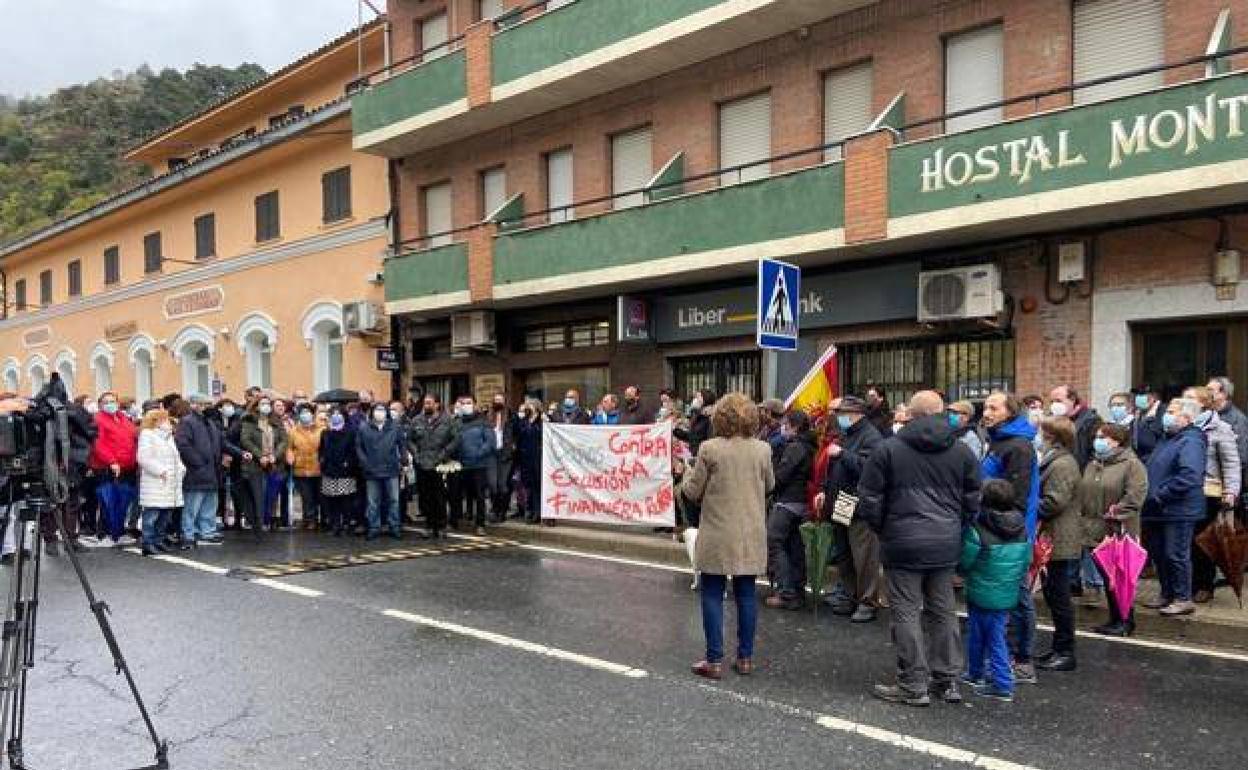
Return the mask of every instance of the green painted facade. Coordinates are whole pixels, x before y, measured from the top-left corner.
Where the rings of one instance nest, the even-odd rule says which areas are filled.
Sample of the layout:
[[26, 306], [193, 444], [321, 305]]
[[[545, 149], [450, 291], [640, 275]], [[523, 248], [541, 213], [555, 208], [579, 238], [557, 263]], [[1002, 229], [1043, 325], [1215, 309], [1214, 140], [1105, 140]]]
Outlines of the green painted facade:
[[575, 221], [499, 235], [494, 245], [494, 283], [499, 285], [597, 269], [636, 264], [642, 271], [647, 261], [809, 234], [844, 226], [844, 165], [834, 163], [775, 177], [666, 200], [652, 204]]
[[[1248, 158], [1248, 75], [1241, 74], [1215, 78], [1086, 106], [1076, 107], [957, 134], [897, 146], [889, 152], [889, 201], [891, 218], [1041, 193]], [[1141, 193], [1148, 182], [1141, 178]]]
[[352, 100], [353, 134], [359, 136], [466, 98], [466, 57], [462, 49], [427, 62], [378, 84], [355, 95]]
[[667, 23], [719, 4], [725, 0], [578, 0], [572, 3], [517, 25], [500, 30], [493, 39], [492, 56], [492, 81], [494, 85], [501, 85], [659, 27]]
[[468, 263], [467, 246], [463, 243], [456, 243], [422, 251], [406, 253], [386, 260], [384, 264], [385, 300], [389, 302], [468, 290]]

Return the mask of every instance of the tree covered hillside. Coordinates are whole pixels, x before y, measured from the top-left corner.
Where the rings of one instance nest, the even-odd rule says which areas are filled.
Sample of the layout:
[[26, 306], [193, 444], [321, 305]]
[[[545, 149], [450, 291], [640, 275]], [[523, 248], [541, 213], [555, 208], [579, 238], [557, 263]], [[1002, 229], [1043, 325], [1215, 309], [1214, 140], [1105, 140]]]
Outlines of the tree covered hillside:
[[48, 96], [17, 100], [0, 95], [0, 243], [4, 243], [97, 202], [149, 175], [147, 169], [122, 161], [119, 156], [138, 139], [208, 105], [240, 87], [266, 75], [258, 64], [243, 64], [235, 68], [197, 65], [183, 73], [169, 68], [155, 74], [146, 65], [134, 72], [61, 89]]

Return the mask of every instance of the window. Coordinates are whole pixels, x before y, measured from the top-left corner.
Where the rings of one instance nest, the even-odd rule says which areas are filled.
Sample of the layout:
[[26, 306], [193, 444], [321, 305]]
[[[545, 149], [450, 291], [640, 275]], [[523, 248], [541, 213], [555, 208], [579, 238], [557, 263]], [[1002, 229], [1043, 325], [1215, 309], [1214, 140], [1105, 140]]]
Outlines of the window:
[[54, 363], [54, 369], [59, 376], [65, 388], [68, 395], [72, 398], [76, 395], [76, 389], [75, 385], [76, 377], [76, 368], [72, 352], [62, 351], [57, 357]]
[[268, 388], [272, 387], [272, 354], [278, 338], [278, 328], [270, 317], [260, 312], [254, 312], [241, 319], [236, 331], [239, 347], [244, 359], [247, 385]]
[[1012, 391], [1014, 387], [1014, 340], [991, 338], [950, 341], [907, 341], [845, 345], [841, 358], [841, 381], [847, 394], [863, 395], [870, 386], [878, 386], [891, 404], [905, 403], [917, 390], [934, 387], [947, 395], [946, 401], [965, 400], [982, 401], [994, 390]]
[[256, 236], [256, 242], [260, 243], [280, 237], [280, 227], [279, 200], [277, 191], [272, 191], [256, 197], [255, 202]]
[[522, 342], [523, 351], [530, 352], [560, 350], [570, 348], [583, 348], [609, 345], [611, 339], [610, 324], [607, 320], [596, 320], [565, 324], [557, 324], [534, 327], [525, 330]]
[[330, 223], [349, 218], [351, 214], [351, 168], [348, 166], [328, 172], [322, 176], [323, 223]]
[[98, 355], [93, 358], [91, 365], [93, 373], [95, 392], [97, 395], [104, 392], [112, 390], [112, 365], [108, 357], [104, 355]]
[[448, 31], [447, 14], [441, 13], [418, 22], [418, 38], [425, 60], [428, 60], [439, 57], [447, 53], [449, 48], [446, 44], [449, 38]]
[[580, 393], [582, 405], [596, 405], [610, 389], [610, 371], [607, 366], [540, 370], [523, 373], [523, 386], [525, 395], [539, 400], [543, 403], [557, 402], [562, 400], [568, 389], [575, 389]]
[[112, 285], [120, 282], [120, 264], [119, 249], [116, 245], [105, 249], [104, 254], [104, 283], [107, 285]]
[[183, 350], [183, 393], [190, 394], [211, 395], [211, 354], [207, 346], [200, 342], [191, 342]]
[[548, 220], [553, 223], [564, 222], [574, 218], [576, 212], [572, 207], [574, 191], [573, 176], [573, 154], [571, 148], [565, 148], [548, 153], [545, 159], [547, 196], [546, 207], [551, 210]]
[[[1073, 79], [1077, 83], [1162, 64], [1165, 60], [1165, 0], [1075, 0], [1073, 11]], [[1164, 83], [1164, 73], [1160, 71], [1076, 91], [1074, 95], [1075, 104], [1083, 104], [1132, 94], [1162, 87]]]
[[504, 8], [503, 0], [478, 0], [477, 4], [478, 16], [478, 20], [494, 19], [502, 15], [505, 9]]
[[27, 309], [27, 300], [26, 279], [20, 279], [14, 282], [14, 306], [17, 311], [23, 311]]
[[44, 270], [39, 274], [40, 296], [40, 304], [45, 308], [52, 304], [53, 278], [51, 270]]
[[[824, 77], [824, 144], [834, 144], [865, 130], [873, 119], [872, 109], [873, 99], [873, 65], [869, 62], [831, 72]], [[839, 160], [843, 154], [841, 146], [827, 150], [826, 160]]]
[[480, 177], [480, 194], [482, 209], [480, 218], [484, 221], [492, 215], [506, 203], [506, 177], [505, 168], [498, 167], [481, 172]]
[[15, 361], [10, 360], [5, 366], [3, 373], [3, 392], [15, 394], [19, 393], [20, 383], [20, 373]]
[[67, 271], [67, 275], [68, 293], [70, 297], [82, 296], [82, 266], [80, 260], [73, 260], [68, 264]]
[[[945, 45], [945, 110], [946, 114], [1000, 102], [1003, 98], [1003, 48], [1002, 25], [996, 24], [949, 37]], [[968, 130], [1000, 122], [1003, 118], [1003, 109], [999, 106], [946, 120], [946, 131], [951, 132]]]
[[204, 259], [216, 256], [215, 227], [215, 214], [209, 213], [197, 217], [194, 221], [196, 259]]
[[746, 167], [720, 175], [720, 184], [730, 184], [764, 178], [770, 175], [770, 163], [760, 163], [771, 156], [771, 102], [769, 93], [763, 93], [723, 104], [719, 108], [719, 148], [721, 168]]
[[426, 236], [433, 236], [428, 238], [428, 246], [432, 248], [451, 244], [452, 238], [448, 231], [452, 229], [451, 202], [451, 186], [449, 182], [445, 182], [423, 188], [424, 216], [424, 228]]
[[[652, 133], [650, 127], [639, 129], [611, 137], [612, 173], [612, 193], [617, 195], [621, 193], [645, 188], [650, 182], [653, 176], [652, 157]], [[613, 199], [613, 207], [618, 210], [644, 204], [644, 191]]]
[[161, 271], [163, 260], [161, 239], [161, 235], [158, 231], [144, 236], [143, 242], [144, 250], [144, 270], [145, 274], [155, 273]]
[[688, 401], [697, 390], [710, 390], [717, 396], [730, 392], [741, 392], [755, 400], [759, 400], [762, 390], [762, 369], [761, 354], [755, 351], [729, 354], [680, 358], [672, 360], [673, 384], [678, 396]]
[[32, 397], [37, 396], [45, 387], [49, 379], [49, 375], [46, 360], [41, 358], [31, 362], [28, 366], [27, 374], [30, 385], [30, 392]]
[[132, 339], [128, 347], [129, 358], [134, 371], [134, 380], [135, 384], [134, 397], [140, 403], [152, 397], [154, 375], [154, 342], [148, 335], [140, 334]]

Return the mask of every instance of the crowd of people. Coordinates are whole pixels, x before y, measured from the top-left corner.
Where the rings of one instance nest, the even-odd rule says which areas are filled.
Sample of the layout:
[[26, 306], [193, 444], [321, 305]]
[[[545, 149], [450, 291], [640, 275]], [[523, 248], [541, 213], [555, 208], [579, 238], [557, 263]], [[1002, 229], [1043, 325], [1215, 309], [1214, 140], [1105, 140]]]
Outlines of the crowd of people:
[[[1111, 396], [1105, 419], [1069, 385], [1055, 386], [1046, 398], [994, 392], [978, 408], [968, 401], [946, 402], [942, 394], [924, 390], [893, 411], [879, 389], [834, 400], [824, 426], [774, 400], [757, 405], [734, 393], [706, 408], [712, 429], [680, 483], [678, 498], [697, 526], [695, 566], [700, 570], [706, 657], [693, 666], [694, 673], [715, 679], [723, 675], [722, 602], [730, 579], [738, 610], [738, 649], [733, 668], [744, 675], [753, 671], [754, 579], [765, 574], [773, 588], [764, 606], [792, 611], [808, 601], [805, 553], [798, 528], [807, 520], [834, 519], [839, 584], [822, 600], [855, 623], [873, 622], [880, 607], [889, 607], [897, 664], [896, 681], [875, 686], [874, 695], [891, 702], [925, 707], [934, 699], [961, 702], [960, 682], [985, 697], [1011, 701], [1018, 683], [1036, 684], [1038, 673], [1077, 670], [1074, 603], [1107, 604], [1109, 621], [1093, 630], [1103, 635], [1130, 636], [1135, 630], [1135, 610], [1121, 611], [1102, 565], [1091, 553], [1110, 534], [1143, 540], [1161, 592], [1142, 606], [1169, 618], [1185, 616], [1214, 595], [1218, 568], [1195, 543], [1196, 535], [1219, 518], [1240, 514], [1248, 420], [1231, 402], [1233, 383], [1221, 376], [1167, 401], [1148, 386]], [[1049, 650], [1037, 651], [1034, 590], [1041, 590], [1055, 627]], [[969, 610], [964, 648], [956, 612], [959, 587]]]
[[[837, 584], [822, 601], [854, 623], [870, 623], [888, 606], [898, 661], [896, 682], [877, 686], [876, 696], [911, 705], [960, 700], [959, 680], [986, 697], [1010, 700], [1018, 683], [1036, 683], [1038, 673], [1076, 670], [1075, 598], [1108, 606], [1110, 620], [1095, 631], [1122, 637], [1134, 633], [1135, 611], [1120, 611], [1102, 566], [1090, 553], [1108, 535], [1128, 535], [1144, 542], [1160, 585], [1160, 596], [1142, 605], [1164, 617], [1183, 617], [1214, 596], [1218, 568], [1193, 541], [1215, 519], [1239, 513], [1248, 440], [1248, 418], [1231, 403], [1234, 384], [1219, 376], [1168, 401], [1148, 386], [1111, 396], [1104, 418], [1069, 385], [1058, 385], [1045, 397], [993, 392], [978, 406], [924, 390], [893, 410], [881, 388], [835, 399], [820, 421], [773, 398], [758, 404], [741, 394], [691, 393], [687, 402], [664, 390], [650, 408], [636, 385], [603, 397], [591, 411], [574, 388], [553, 404], [526, 397], [513, 412], [502, 393], [482, 404], [466, 394], [447, 406], [433, 393], [413, 402], [380, 402], [368, 390], [333, 404], [251, 388], [241, 400], [172, 394], [140, 405], [111, 392], [75, 398], [67, 412], [72, 444], [64, 540], [50, 521], [40, 526], [47, 554], [97, 543], [139, 543], [144, 555], [222, 543], [221, 529], [249, 530], [257, 540], [272, 530], [298, 528], [344, 535], [402, 538], [414, 503], [431, 537], [512, 517], [540, 524], [543, 424], [620, 425], [671, 423], [680, 530], [699, 533], [691, 553], [699, 578], [707, 648], [694, 672], [714, 679], [723, 675], [723, 598], [730, 585], [738, 611], [737, 673], [750, 674], [756, 613], [755, 579], [765, 575], [773, 587], [763, 605], [791, 611], [810, 601], [802, 523], [833, 519]], [[1048, 651], [1036, 653], [1033, 588], [1038, 584], [1056, 628]], [[964, 650], [955, 613], [958, 587], [970, 610]], [[1036, 575], [1037, 542], [1045, 546], [1046, 567]], [[6, 532], [5, 559], [11, 558], [14, 537]]]

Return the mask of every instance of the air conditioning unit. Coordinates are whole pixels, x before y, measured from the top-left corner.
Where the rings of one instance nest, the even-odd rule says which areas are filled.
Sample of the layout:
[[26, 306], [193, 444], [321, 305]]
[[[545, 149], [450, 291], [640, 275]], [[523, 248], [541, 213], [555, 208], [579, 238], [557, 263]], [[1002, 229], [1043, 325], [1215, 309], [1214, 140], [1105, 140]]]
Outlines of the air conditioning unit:
[[996, 264], [983, 264], [953, 269], [921, 272], [919, 276], [918, 301], [918, 322], [931, 322], [994, 317], [1004, 309], [1004, 297], [1001, 290], [1000, 271]]
[[453, 350], [461, 350], [475, 348], [494, 349], [496, 345], [494, 313], [490, 311], [475, 311], [466, 313], [454, 314], [451, 319], [451, 341]]
[[343, 306], [343, 321], [346, 334], [364, 336], [377, 335], [383, 333], [386, 327], [386, 320], [379, 306], [367, 301], [357, 301], [348, 303]]

